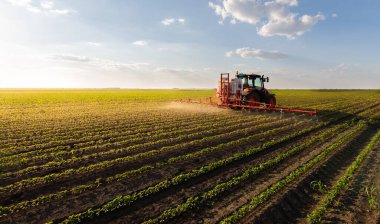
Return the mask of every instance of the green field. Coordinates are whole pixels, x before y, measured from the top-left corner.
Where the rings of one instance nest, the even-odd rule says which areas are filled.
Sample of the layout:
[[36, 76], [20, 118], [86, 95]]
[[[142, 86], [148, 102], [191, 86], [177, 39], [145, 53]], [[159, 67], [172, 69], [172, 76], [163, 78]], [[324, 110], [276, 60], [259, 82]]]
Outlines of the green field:
[[[302, 108], [317, 108], [318, 116], [224, 109], [209, 105], [178, 103], [177, 99], [214, 97], [215, 90], [176, 90], [78, 89], [1, 89], [0, 96], [0, 223], [43, 223], [47, 222], [84, 223], [219, 223], [246, 223], [279, 219], [296, 222], [332, 221], [349, 205], [326, 203], [327, 197], [356, 205], [367, 206], [374, 220], [378, 220], [378, 211], [370, 208], [370, 204], [347, 200], [346, 191], [359, 175], [366, 173], [365, 166], [373, 158], [379, 158], [380, 98], [380, 90], [274, 90], [278, 105]], [[380, 178], [375, 171], [380, 169], [379, 163], [363, 178], [363, 185], [352, 192], [360, 197], [365, 187], [376, 186], [375, 203], [380, 193]], [[303, 192], [309, 192], [305, 201], [292, 201], [292, 210], [297, 214], [290, 217], [273, 217], [269, 211], [280, 211], [290, 199], [286, 195], [296, 198], [306, 197]], [[340, 177], [349, 175], [351, 180], [337, 186]], [[319, 190], [308, 183], [318, 183], [324, 190]]]
[[[165, 101], [174, 99], [187, 98], [214, 97], [216, 90], [165, 90], [113, 89], [0, 89], [0, 105], [50, 104], [72, 103], [79, 102], [99, 102], [142, 101]], [[352, 99], [352, 100], [369, 98], [377, 98], [380, 94], [380, 90], [271, 90], [277, 95], [279, 103], [290, 103], [296, 105], [301, 101], [311, 103], [323, 100]]]

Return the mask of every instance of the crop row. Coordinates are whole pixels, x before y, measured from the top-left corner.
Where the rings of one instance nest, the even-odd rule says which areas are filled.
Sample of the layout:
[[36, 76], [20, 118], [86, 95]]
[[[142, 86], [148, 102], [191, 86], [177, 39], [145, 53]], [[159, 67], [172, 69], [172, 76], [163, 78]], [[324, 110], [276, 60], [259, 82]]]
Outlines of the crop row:
[[[68, 119], [56, 119], [51, 121], [47, 120], [44, 120], [45, 122], [35, 126], [32, 125], [36, 123], [35, 121], [28, 123], [26, 120], [25, 123], [20, 124], [19, 130], [17, 130], [17, 126], [12, 121], [12, 125], [8, 128], [15, 128], [14, 132], [4, 132], [6, 130], [2, 130], [4, 133], [0, 135], [1, 139], [0, 143], [10, 142], [14, 142], [20, 140], [24, 141], [30, 139], [28, 138], [34, 137], [33, 134], [34, 131], [38, 131], [40, 137], [43, 137], [51, 135], [55, 136], [68, 131], [75, 133], [78, 132], [82, 132], [88, 129], [95, 129], [93, 130], [101, 129], [103, 125], [103, 127], [112, 127], [113, 125], [117, 126], [121, 122], [127, 124], [128, 120], [128, 116], [121, 116], [119, 117], [114, 115], [107, 120], [102, 119], [100, 123], [99, 117], [93, 116], [79, 121], [77, 117], [73, 117]], [[131, 116], [130, 117], [133, 121], [146, 120], [148, 119], [136, 116]], [[27, 127], [23, 127], [27, 125]], [[50, 127], [54, 126], [54, 128]]]
[[345, 105], [349, 102], [348, 101], [347, 99], [340, 99], [338, 100], [331, 101], [325, 102], [309, 102], [305, 104], [298, 104], [297, 107], [300, 108], [310, 108], [327, 109], [331, 109], [336, 107], [336, 105]]
[[[196, 117], [186, 116], [182, 118], [181, 117], [171, 120], [161, 119], [160, 117], [150, 118], [144, 123], [132, 123], [134, 124], [126, 123], [122, 123], [118, 124], [119, 127], [112, 128], [112, 127], [105, 128], [105, 132], [99, 134], [102, 130], [95, 131], [95, 135], [93, 141], [100, 140], [104, 138], [111, 137], [114, 135], [117, 136], [123, 134], [136, 134], [140, 132], [138, 131], [143, 131], [159, 129], [166, 126], [171, 127], [178, 127], [182, 124], [200, 122], [198, 121], [216, 120], [220, 120], [224, 117]], [[48, 148], [49, 144], [55, 146], [54, 144], [51, 143], [40, 146], [38, 145], [31, 147], [43, 147]], [[56, 143], [59, 145], [65, 143], [65, 144], [72, 143], [70, 139], [70, 141], [66, 142], [64, 141]], [[106, 136], [108, 131], [112, 136]], [[82, 141], [75, 139], [74, 143]], [[70, 130], [66, 135], [71, 135]], [[90, 128], [88, 131], [92, 131]], [[90, 136], [90, 141], [92, 136]], [[6, 150], [9, 151], [10, 149]]]
[[356, 135], [364, 130], [367, 126], [364, 122], [360, 121], [356, 127], [349, 133], [325, 149], [319, 154], [315, 157], [302, 165], [293, 171], [284, 178], [274, 184], [251, 199], [251, 200], [248, 204], [244, 205], [234, 212], [229, 216], [222, 220], [220, 223], [225, 224], [229, 224], [236, 223], [249, 213], [260, 205], [268, 201], [269, 198], [287, 186], [293, 181], [297, 180], [301, 175], [305, 173], [314, 166], [326, 159], [330, 153], [352, 140]]
[[[87, 121], [83, 124], [78, 124], [78, 122], [75, 118], [76, 125], [72, 125], [71, 127], [66, 127], [64, 128], [60, 127], [65, 125], [58, 125], [53, 129], [49, 129], [50, 131], [54, 131], [54, 133], [48, 134], [45, 136], [51, 136], [49, 137], [58, 136], [59, 132], [57, 134], [56, 130], [62, 128], [63, 131], [68, 131], [73, 134], [77, 133], [72, 129], [80, 128], [85, 131], [88, 128], [84, 128], [82, 127], [89, 124], [87, 123], [91, 123], [93, 122], [86, 120]], [[131, 114], [127, 116], [131, 118], [129, 119], [125, 119], [130, 121], [132, 121], [131, 120], [135, 122], [142, 119], [141, 116], [140, 116], [139, 116]], [[42, 140], [50, 139], [51, 140], [53, 138], [47, 138], [43, 136], [41, 136], [41, 132], [38, 136], [34, 135], [30, 135], [30, 138], [35, 140], [37, 136], [38, 137]], [[159, 114], [159, 117], [164, 117], [166, 118], [170, 116], [174, 116], [172, 115], [174, 114], [166, 113], [161, 116]], [[152, 118], [157, 116], [148, 116], [144, 118], [143, 119], [145, 119], [145, 122]], [[115, 128], [114, 125], [117, 128], [118, 123], [115, 124], [111, 125], [110, 125], [109, 129]], [[28, 142], [23, 139], [22, 144], [24, 145], [28, 144]], [[98, 125], [101, 129], [103, 123], [104, 126], [104, 122], [102, 122], [102, 123]], [[30, 133], [35, 133], [35, 131], [31, 130]], [[67, 123], [67, 119], [62, 121], [66, 123]], [[25, 130], [22, 131], [24, 137], [25, 131]], [[10, 139], [11, 136], [7, 136], [7, 139]], [[85, 134], [88, 136], [89, 132]], [[139, 123], [145, 123], [143, 122], [136, 122]], [[94, 127], [89, 128], [91, 129], [94, 129]], [[22, 142], [18, 142], [19, 145]], [[3, 149], [6, 146], [2, 146]], [[118, 122], [118, 120], [114, 121]]]
[[[41, 196], [35, 200], [22, 202], [12, 207], [8, 208], [9, 211], [13, 211], [21, 208], [25, 208], [37, 205], [42, 203], [46, 203], [50, 201], [59, 199], [67, 195], [81, 194], [85, 191], [89, 191], [103, 184], [108, 184], [116, 181], [120, 181], [131, 177], [131, 175], [141, 174], [150, 170], [163, 167], [172, 164], [178, 163], [182, 161], [203, 156], [209, 155], [222, 150], [226, 150], [232, 147], [240, 147], [255, 139], [261, 138], [283, 130], [287, 130], [291, 129], [304, 122], [299, 122], [296, 124], [282, 127], [269, 130], [264, 132], [226, 143], [219, 144], [218, 146], [213, 146], [202, 149], [193, 153], [172, 157], [163, 162], [157, 162], [151, 165], [145, 165], [135, 170], [130, 170], [123, 173], [117, 174], [113, 176], [105, 178], [99, 178], [95, 181], [89, 184], [77, 186], [69, 190], [62, 191], [54, 194], [46, 195]], [[85, 170], [79, 173], [86, 173], [87, 174], [86, 170]], [[72, 174], [78, 173], [73, 170]]]
[[[176, 151], [181, 154], [185, 153], [193, 148], [200, 147], [206, 144], [222, 142], [232, 137], [241, 137], [242, 133], [245, 133], [248, 129], [240, 129], [235, 131], [193, 141], [188, 143], [184, 143], [177, 145], [164, 147], [129, 156], [118, 158], [111, 160], [85, 166], [75, 169], [69, 169], [59, 173], [54, 173], [41, 177], [26, 179], [20, 181], [0, 188], [0, 193], [3, 194], [7, 192], [11, 192], [14, 193], [20, 191], [24, 191], [30, 187], [34, 187], [63, 180], [64, 179], [69, 178], [73, 175], [79, 175], [77, 176], [85, 175], [87, 176], [91, 173], [98, 172], [96, 173], [104, 172], [104, 170], [121, 166], [124, 164], [130, 163], [133, 161], [143, 161], [148, 157], [155, 157], [161, 153]], [[252, 133], [256, 132], [266, 126], [270, 127], [274, 124], [279, 125], [287, 123], [283, 119], [269, 124], [264, 124], [255, 126], [250, 128]], [[298, 125], [306, 122], [305, 120], [297, 123], [274, 129], [272, 130], [281, 131], [278, 129], [288, 130]], [[247, 137], [232, 142], [236, 143], [243, 143], [257, 137], [256, 135], [251, 135]], [[183, 136], [184, 138], [189, 136]]]
[[[348, 92], [342, 91], [309, 91], [309, 93], [302, 93], [302, 96], [300, 96], [299, 91], [294, 91], [284, 92], [282, 90], [278, 97], [278, 102], [287, 106], [292, 106], [309, 105], [316, 104], [322, 102], [331, 102], [338, 101], [336, 107], [342, 104], [351, 104], [355, 102], [365, 101], [369, 103], [371, 101], [378, 101], [378, 93], [374, 91], [369, 92], [361, 91]], [[342, 100], [345, 100], [342, 102], [338, 102]]]
[[206, 191], [200, 195], [187, 198], [185, 202], [181, 204], [174, 208], [169, 209], [162, 212], [160, 216], [156, 218], [151, 219], [145, 222], [146, 224], [161, 223], [166, 222], [193, 209], [199, 209], [201, 205], [208, 201], [216, 198], [222, 194], [227, 192], [251, 178], [279, 164], [286, 159], [317, 143], [333, 136], [339, 131], [350, 126], [351, 125], [347, 122], [334, 127], [327, 130], [316, 136], [314, 136], [303, 143], [273, 158], [261, 163], [254, 167], [249, 168], [245, 170], [239, 175], [234, 177], [229, 180], [219, 184], [215, 186], [210, 190]]
[[[15, 131], [8, 135], [4, 136], [4, 140], [0, 141], [0, 143], [4, 148], [7, 141], [14, 144], [20, 144], [24, 145], [30, 142], [39, 143], [35, 140], [50, 140], [46, 137], [54, 137], [55, 138], [68, 133], [77, 135], [84, 134], [88, 135], [95, 134], [103, 129], [113, 130], [126, 127], [132, 128], [137, 125], [141, 126], [142, 125], [152, 123], [153, 126], [155, 123], [160, 124], [183, 121], [192, 118], [193, 113], [188, 113], [180, 114], [181, 116], [175, 113], [157, 113], [145, 112], [146, 116], [142, 116], [131, 114], [114, 116], [109, 120], [89, 117], [82, 121], [76, 118], [70, 119], [66, 119], [61, 122], [53, 120], [54, 128], [47, 124], [46, 120], [44, 124], [47, 130], [45, 130], [41, 127], [32, 130], [24, 129], [23, 128], [19, 134]], [[197, 118], [210, 118], [215, 117], [205, 113], [205, 115]], [[21, 137], [16, 143], [14, 137]], [[223, 117], [227, 115], [222, 114], [217, 117]], [[70, 120], [73, 120], [73, 124], [71, 124]], [[36, 131], [39, 135], [35, 136]], [[162, 119], [153, 119], [157, 117]]]
[[[53, 159], [57, 161], [60, 161], [69, 157], [76, 157], [105, 150], [114, 149], [125, 147], [141, 142], [145, 142], [147, 141], [151, 142], [167, 138], [197, 131], [201, 131], [205, 129], [209, 129], [210, 125], [217, 128], [223, 125], [221, 120], [209, 120], [199, 124], [199, 121], [191, 122], [188, 126], [186, 125], [179, 130], [176, 125], [171, 129], [164, 127], [159, 130], [155, 130], [151, 132], [144, 133], [139, 133], [132, 135], [125, 135], [118, 138], [112, 138], [107, 141], [99, 142], [95, 145], [86, 146], [88, 145], [81, 144], [82, 147], [67, 149], [66, 147], [54, 148], [53, 150], [36, 150], [31, 152], [4, 158], [4, 162], [0, 166], [3, 169], [7, 168], [20, 167], [25, 164], [28, 165], [32, 165], [42, 161]], [[268, 121], [269, 119], [262, 116], [257, 116], [251, 120], [258, 121]], [[236, 123], [235, 121], [232, 120], [225, 122], [225, 125]], [[236, 120], [239, 121], [244, 118], [241, 118]], [[49, 154], [47, 153], [53, 151]]]
[[[54, 139], [56, 135], [50, 135], [49, 138], [43, 137], [45, 138], [41, 138], [42, 140], [49, 139], [50, 139], [50, 143], [48, 144], [47, 143], [43, 144], [34, 143], [34, 146], [31, 148], [40, 147], [38, 148], [44, 147], [48, 147], [48, 145], [53, 145], [52, 146], [59, 144], [58, 145], [64, 144], [77, 143], [85, 141], [89, 141], [90, 136], [89, 135], [88, 137], [89, 133], [85, 133], [86, 135], [87, 136], [83, 137], [83, 133], [81, 133], [77, 136], [76, 137], [76, 133], [71, 130], [69, 135], [67, 136], [73, 136], [69, 138], [71, 139], [67, 139], [67, 142], [63, 142], [59, 141], [59, 138], [55, 140]], [[101, 139], [103, 139], [103, 136], [107, 133], [101, 133], [95, 132], [94, 140]], [[7, 148], [9, 149], [0, 151], [0, 153], [12, 154], [12, 150], [12, 148]], [[15, 149], [13, 149], [14, 150], [19, 149], [16, 151], [28, 151], [27, 145], [25, 150], [21, 147], [19, 146]], [[117, 124], [116, 127], [109, 127], [108, 130], [113, 130], [117, 129]], [[33, 135], [33, 139], [37, 139], [35, 138], [40, 135], [41, 134], [37, 135], [37, 136]], [[122, 127], [129, 126], [121, 124], [123, 125], [118, 125]], [[146, 116], [150, 119], [151, 116]], [[2, 148], [6, 147], [3, 144]], [[139, 124], [143, 123], [145, 122], [139, 122], [141, 123]], [[80, 139], [81, 137], [85, 139]], [[135, 120], [133, 119], [131, 118], [131, 120]], [[82, 125], [78, 125], [76, 126], [80, 126]]]
[[[63, 157], [60, 157], [59, 154], [56, 154], [56, 151], [60, 151], [64, 150], [66, 151], [62, 154], [65, 155], [70, 155], [75, 156], [82, 155], [85, 151], [91, 151], [86, 149], [94, 149], [92, 148], [101, 149], [102, 147], [102, 143], [104, 144], [105, 148], [109, 149], [115, 147], [115, 146], [122, 147], [126, 145], [121, 142], [121, 144], [108, 144], [108, 142], [113, 141], [117, 142], [117, 140], [110, 139], [106, 141], [100, 141], [102, 142], [96, 144], [96, 146], [91, 148], [92, 147], [86, 148], [86, 144], [79, 144], [78, 148], [81, 148], [77, 150], [72, 149], [68, 146], [60, 146], [56, 148], [54, 148], [48, 151], [38, 150], [33, 151], [29, 153], [24, 154], [23, 157], [16, 157], [16, 155], [7, 159], [8, 158], [3, 158], [3, 162], [0, 167], [6, 168], [7, 167], [18, 167], [22, 165], [23, 164], [33, 165], [33, 161], [45, 160], [49, 157], [53, 157], [57, 159], [58, 160]], [[43, 154], [39, 157], [34, 157], [32, 156], [36, 154]], [[51, 151], [55, 152], [54, 153], [50, 155], [46, 153]], [[142, 132], [143, 132], [143, 130], [138, 130], [137, 133]], [[90, 142], [90, 146], [91, 145], [96, 143]], [[7, 163], [7, 160], [12, 161]], [[13, 162], [13, 161], [17, 161], [18, 162]], [[136, 141], [139, 139], [135, 139]], [[75, 153], [78, 152], [78, 154]]]
[[[57, 194], [52, 194], [44, 196], [41, 196], [35, 200], [25, 202], [23, 206], [22, 202], [20, 205], [22, 207], [28, 205], [34, 205], [38, 204], [43, 203], [44, 200], [49, 200], [51, 199], [63, 197], [64, 195], [68, 195], [72, 194], [76, 192], [80, 192], [87, 189], [93, 189], [93, 187], [97, 186], [101, 183], [104, 182], [106, 183], [114, 181], [121, 180], [129, 176], [134, 173], [144, 172], [147, 170], [153, 169], [155, 166], [146, 165], [146, 166], [141, 167], [141, 169], [134, 170], [125, 172], [120, 174], [116, 174], [116, 175], [112, 177], [106, 178], [106, 181], [102, 180], [102, 178], [98, 178], [99, 182], [87, 185], [83, 185], [76, 187], [72, 188], [71, 190], [58, 192]], [[170, 162], [168, 163], [177, 161], [180, 159], [188, 159], [192, 157], [192, 155], [198, 156], [205, 154], [210, 153], [216, 150], [219, 147], [211, 147], [192, 154], [187, 155], [179, 156], [175, 158], [171, 158], [167, 161]], [[330, 122], [336, 121], [347, 115], [340, 115], [336, 117]], [[233, 142], [231, 142], [232, 146]], [[229, 145], [231, 144], [227, 144], [225, 145]], [[71, 173], [75, 174], [75, 172]], [[276, 131], [278, 130], [273, 130]], [[161, 163], [164, 164], [166, 163]]]
[[[1, 139], [11, 139], [15, 136], [26, 137], [25, 134], [28, 133], [32, 133], [37, 130], [38, 130], [40, 134], [51, 134], [53, 135], [58, 134], [62, 131], [69, 130], [73, 132], [81, 130], [85, 130], [89, 128], [100, 128], [103, 126], [107, 126], [111, 127], [118, 124], [119, 122], [123, 122], [127, 124], [130, 122], [148, 121], [150, 117], [142, 117], [137, 114], [129, 113], [116, 113], [108, 111], [97, 116], [91, 110], [91, 116], [87, 116], [84, 118], [76, 116], [69, 116], [68, 118], [64, 118], [62, 113], [59, 114], [59, 118], [50, 120], [45, 117], [41, 120], [44, 122], [32, 120], [30, 116], [28, 120], [17, 120], [10, 122], [8, 118], [6, 122], [10, 124], [8, 127], [5, 123], [3, 127], [12, 128], [12, 133], [7, 129], [2, 129], [0, 135]], [[174, 114], [169, 112], [167, 113], [162, 113], [162, 111], [145, 111], [144, 115], [145, 114], [152, 116], [161, 116], [167, 118], [175, 118]], [[54, 125], [54, 129], [50, 129], [50, 125]], [[21, 123], [17, 125], [17, 121]]]
[[310, 223], [321, 223], [323, 217], [329, 207], [333, 204], [336, 199], [341, 193], [343, 191], [348, 188], [348, 185], [353, 176], [355, 171], [359, 168], [363, 161], [370, 152], [374, 147], [376, 143], [380, 140], [380, 129], [372, 138], [363, 151], [362, 150], [355, 160], [346, 170], [344, 174], [328, 192], [320, 202], [317, 208], [310, 212], [307, 218]]
[[[119, 128], [117, 127], [111, 128], [113, 127], [108, 128], [103, 131], [102, 130], [96, 131], [94, 135], [89, 135], [85, 134], [85, 136], [79, 135], [78, 136], [71, 132], [66, 133], [69, 139], [63, 139], [53, 140], [47, 143], [35, 144], [31, 146], [20, 146], [9, 148], [3, 148], [0, 152], [2, 157], [3, 156], [28, 152], [33, 150], [54, 148], [53, 147], [65, 145], [70, 145], [87, 142], [95, 142], [98, 140], [132, 134], [141, 134], [148, 131], [153, 131], [158, 128], [162, 129], [165, 127], [177, 127], [181, 125], [181, 124], [186, 125], [186, 123], [193, 123], [210, 120], [214, 120], [217, 121], [223, 119], [220, 117], [213, 118], [209, 117], [194, 118], [190, 117], [178, 118], [172, 121], [163, 121], [157, 117], [154, 119], [150, 118], [150, 122], [143, 123], [145, 122], [134, 124], [136, 125], [119, 124]], [[42, 139], [51, 139], [46, 137]]]
[[[211, 125], [207, 124], [188, 129], [181, 129], [170, 133], [163, 133], [155, 136], [139, 138], [124, 142], [104, 147], [98, 146], [95, 148], [81, 148], [78, 154], [77, 150], [65, 151], [60, 151], [55, 153], [25, 159], [24, 163], [29, 165], [38, 160], [45, 160], [51, 158], [56, 159], [43, 165], [36, 165], [14, 172], [4, 173], [0, 175], [0, 179], [3, 179], [15, 177], [22, 180], [24, 174], [29, 176], [36, 171], [47, 171], [51, 169], [58, 170], [69, 167], [73, 167], [85, 163], [98, 162], [114, 158], [133, 154], [134, 152], [141, 153], [148, 150], [165, 146], [169, 144], [175, 144], [222, 134], [226, 132], [231, 132], [232, 136], [236, 132], [250, 133], [258, 128], [253, 125], [258, 122], [255, 118], [241, 125], [237, 122], [233, 121]], [[264, 122], [271, 120], [268, 118], [260, 119], [263, 123], [263, 127], [279, 122], [281, 124], [285, 124], [289, 119], [273, 122]], [[73, 157], [69, 159], [64, 158], [68, 155]], [[92, 153], [88, 155], [82, 155], [86, 152]], [[232, 122], [235, 125], [225, 126]], [[15, 166], [15, 162], [8, 164], [14, 166]], [[122, 146], [127, 146], [129, 147], [122, 148]], [[3, 166], [9, 165], [5, 163]]]
[[155, 185], [129, 195], [120, 196], [112, 200], [101, 207], [96, 209], [90, 209], [84, 212], [68, 217], [63, 223], [78, 223], [85, 220], [94, 218], [105, 214], [111, 211], [124, 207], [128, 206], [134, 202], [143, 198], [146, 198], [163, 190], [180, 184], [210, 172], [214, 170], [219, 169], [232, 163], [243, 159], [251, 156], [259, 152], [267, 149], [275, 145], [289, 140], [296, 137], [312, 131], [323, 125], [319, 125], [313, 126], [298, 132], [294, 132], [274, 140], [269, 141], [265, 143], [258, 147], [251, 148], [243, 152], [237, 153], [227, 158], [216, 161], [201, 167], [190, 172], [181, 174], [174, 177], [170, 179], [165, 180]]

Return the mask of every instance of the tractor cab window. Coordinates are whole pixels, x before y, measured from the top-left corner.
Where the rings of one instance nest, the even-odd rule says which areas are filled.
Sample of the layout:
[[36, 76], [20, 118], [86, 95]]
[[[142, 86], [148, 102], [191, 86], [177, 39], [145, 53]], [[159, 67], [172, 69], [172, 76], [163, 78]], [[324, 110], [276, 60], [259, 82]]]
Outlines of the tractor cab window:
[[260, 77], [256, 77], [254, 80], [254, 86], [257, 87], [261, 88], [262, 86], [262, 81]]
[[253, 86], [252, 81], [253, 80], [250, 80], [246, 77], [241, 79], [241, 83], [243, 87], [244, 88], [248, 88]]
[[250, 88], [254, 86], [253, 79], [251, 78], [248, 79], [248, 84]]

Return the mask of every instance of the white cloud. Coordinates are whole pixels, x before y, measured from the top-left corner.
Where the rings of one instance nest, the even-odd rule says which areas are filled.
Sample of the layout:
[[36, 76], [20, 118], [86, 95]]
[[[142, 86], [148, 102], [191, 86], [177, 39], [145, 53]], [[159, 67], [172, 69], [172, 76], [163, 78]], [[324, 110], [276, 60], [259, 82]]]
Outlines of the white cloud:
[[264, 15], [265, 7], [261, 2], [254, 0], [223, 0], [223, 6], [219, 5], [209, 2], [209, 6], [213, 9], [217, 15], [221, 16], [223, 20], [230, 17], [234, 20], [251, 24], [256, 24], [260, 19]]
[[142, 62], [132, 63], [128, 63], [120, 62], [112, 60], [96, 58], [84, 56], [73, 55], [67, 54], [68, 55], [63, 54], [61, 55], [52, 55], [47, 58], [57, 61], [66, 62], [78, 63], [95, 67], [107, 70], [125, 70], [123, 69], [138, 71], [143, 70], [150, 65], [149, 64], [149, 63]]
[[298, 0], [276, 0], [276, 2], [282, 4], [292, 6], [297, 6], [298, 4]]
[[227, 18], [228, 14], [226, 10], [221, 6], [213, 3], [214, 2], [209, 2], [209, 8], [210, 6], [213, 10], [214, 8], [215, 13], [220, 16], [221, 16], [223, 20]]
[[230, 51], [226, 52], [226, 57], [230, 57], [234, 54], [235, 54], [243, 58], [249, 58], [251, 57], [256, 58], [261, 60], [270, 59], [281, 59], [289, 57], [285, 54], [277, 51], [266, 51], [259, 49], [257, 49], [245, 47], [243, 48], [239, 48], [234, 51], [236, 52]]
[[48, 0], [44, 0], [40, 2], [41, 7], [45, 9], [52, 9], [54, 5], [53, 1]]
[[229, 58], [233, 56], [234, 55], [240, 56], [242, 58], [252, 58], [250, 57], [256, 58], [261, 60], [272, 59], [281, 59], [286, 58], [289, 56], [285, 54], [278, 51], [267, 51], [260, 49], [251, 48], [247, 47], [243, 47], [245, 48], [239, 48], [234, 51], [229, 51], [225, 52], [225, 57], [227, 57]]
[[304, 15], [300, 17], [297, 17], [297, 14], [291, 13], [286, 16], [280, 19], [271, 19], [264, 25], [258, 30], [258, 34], [262, 36], [284, 36], [290, 39], [294, 39], [298, 36], [302, 35], [320, 21], [325, 20], [325, 16], [318, 14], [315, 16]]
[[290, 12], [289, 8], [292, 7], [298, 6], [298, 0], [223, 0], [221, 5], [211, 2], [209, 2], [209, 6], [215, 11], [215, 13], [221, 17], [223, 21], [229, 18], [231, 23], [235, 24], [238, 22], [246, 23], [257, 26], [257, 33], [262, 36], [284, 36], [290, 39], [294, 39], [298, 36], [302, 35], [309, 30], [320, 21], [325, 20], [325, 16], [320, 13], [314, 16], [308, 15], [300, 15], [297, 13]]
[[160, 22], [162, 23], [162, 24], [166, 26], [169, 26], [175, 24], [181, 24], [181, 25], [185, 24], [186, 20], [183, 18], [166, 18]]
[[331, 16], [334, 18], [338, 17], [338, 14], [337, 13], [333, 13]]
[[48, 57], [51, 59], [62, 61], [67, 61], [84, 62], [88, 62], [92, 61], [92, 59], [88, 57], [84, 56], [70, 55], [53, 55]]
[[8, 2], [9, 2], [13, 5], [17, 6], [26, 7], [32, 4], [32, 0], [8, 0]]
[[234, 53], [233, 51], [229, 51], [225, 53], [225, 56], [228, 57], [232, 57]]
[[162, 19], [161, 23], [168, 26], [169, 25], [173, 24], [175, 21], [175, 19], [173, 18], [167, 18], [163, 20]]
[[134, 42], [131, 44], [138, 46], [145, 46], [149, 43], [148, 42], [143, 40], [139, 40]]
[[76, 11], [71, 9], [59, 9], [55, 8], [54, 2], [51, 0], [6, 0], [10, 3], [15, 6], [21, 7], [24, 8], [29, 11], [36, 13], [54, 14], [59, 15], [67, 15], [71, 14], [76, 13]]
[[180, 18], [176, 20], [179, 22], [177, 23], [184, 24], [186, 20], [184, 18]]

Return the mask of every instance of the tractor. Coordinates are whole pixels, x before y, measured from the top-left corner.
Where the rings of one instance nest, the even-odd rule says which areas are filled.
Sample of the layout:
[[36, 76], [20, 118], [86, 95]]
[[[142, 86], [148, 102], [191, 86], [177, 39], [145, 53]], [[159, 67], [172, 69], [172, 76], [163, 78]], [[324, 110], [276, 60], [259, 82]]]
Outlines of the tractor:
[[216, 97], [216, 104], [211, 96], [203, 100], [201, 99], [179, 99], [179, 102], [184, 103], [193, 103], [215, 105], [222, 108], [253, 110], [264, 111], [272, 111], [296, 113], [316, 115], [318, 110], [309, 108], [301, 108], [303, 109], [280, 106], [282, 107], [277, 106], [275, 94], [270, 93], [264, 86], [264, 82], [269, 82], [269, 77], [264, 77], [264, 75], [252, 74], [246, 74], [237, 72], [235, 78], [230, 79], [230, 73], [220, 73], [220, 79], [217, 85], [215, 97]]
[[219, 82], [216, 89], [216, 93], [217, 105], [221, 107], [228, 107], [234, 109], [242, 109], [261, 110], [287, 112], [304, 113], [308, 114], [313, 115], [317, 113], [315, 109], [311, 110], [300, 109], [285, 107], [277, 107], [275, 94], [272, 94], [265, 88], [264, 83], [269, 81], [269, 77], [264, 77], [264, 75], [252, 74], [246, 74], [237, 72], [234, 79], [233, 77], [230, 81], [230, 73], [221, 73]]

